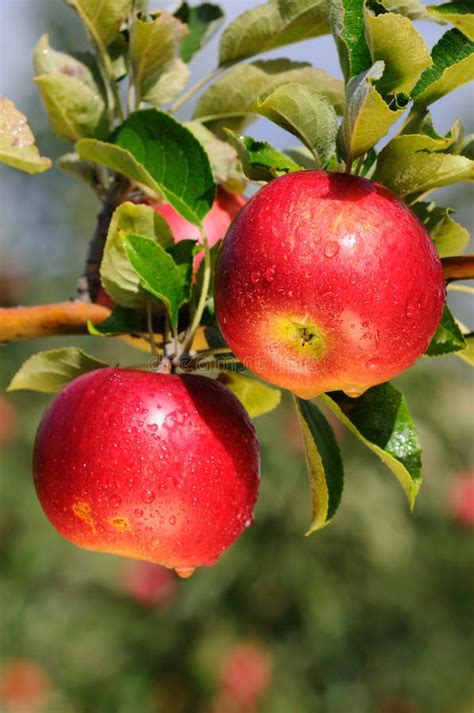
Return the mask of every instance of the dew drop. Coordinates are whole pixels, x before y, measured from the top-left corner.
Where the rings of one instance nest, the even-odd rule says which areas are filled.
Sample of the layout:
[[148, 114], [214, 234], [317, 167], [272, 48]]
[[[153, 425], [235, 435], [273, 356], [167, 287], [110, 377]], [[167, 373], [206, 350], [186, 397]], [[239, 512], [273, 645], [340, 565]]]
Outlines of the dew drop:
[[134, 510], [134, 515], [138, 518], [142, 517], [144, 513], [144, 511], [140, 508], [138, 508]]
[[336, 256], [339, 251], [339, 245], [337, 242], [333, 241], [328, 241], [325, 246], [324, 249], [324, 255], [329, 258]]
[[374, 358], [372, 359], [371, 359], [366, 362], [366, 366], [371, 369], [376, 369], [382, 365], [382, 360], [378, 358]]
[[275, 274], [276, 270], [275, 265], [271, 267], [267, 268], [265, 272], [265, 279], [269, 282], [273, 281]]
[[156, 496], [155, 494], [152, 490], [148, 489], [142, 493], [142, 499], [145, 504], [150, 504], [154, 501]]
[[260, 278], [260, 274], [257, 272], [255, 271], [251, 273], [251, 280], [254, 284], [258, 283]]
[[113, 508], [118, 508], [122, 502], [120, 497], [117, 495], [115, 495], [110, 498], [110, 502]]
[[188, 578], [192, 576], [196, 568], [194, 567], [177, 567], [176, 566], [175, 571], [178, 576], [182, 578]]
[[174, 526], [176, 523], [176, 516], [173, 515], [169, 517], [168, 521], [170, 525]]

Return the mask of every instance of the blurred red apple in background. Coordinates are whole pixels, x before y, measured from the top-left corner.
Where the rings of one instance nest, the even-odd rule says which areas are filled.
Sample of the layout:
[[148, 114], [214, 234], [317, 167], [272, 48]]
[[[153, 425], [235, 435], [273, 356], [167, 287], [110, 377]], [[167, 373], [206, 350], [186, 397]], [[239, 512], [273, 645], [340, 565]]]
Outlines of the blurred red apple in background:
[[51, 692], [51, 685], [47, 674], [39, 664], [27, 659], [12, 659], [3, 663], [0, 672], [0, 701], [2, 713], [36, 713], [44, 709]]
[[212, 565], [252, 522], [259, 482], [259, 448], [252, 422], [236, 397], [223, 384], [203, 376], [161, 374], [125, 369], [104, 368], [81, 376], [70, 384], [54, 399], [39, 425], [34, 452], [34, 479], [39, 499], [48, 518], [62, 535], [81, 547], [148, 561], [174, 568], [182, 576], [189, 576], [198, 565]]
[[254, 710], [270, 683], [273, 665], [271, 653], [262, 645], [252, 642], [241, 642], [229, 651], [222, 667], [220, 685], [220, 690], [224, 697], [244, 710], [250, 711]]
[[454, 520], [465, 527], [474, 528], [474, 470], [461, 472], [450, 485], [449, 502], [449, 510]]
[[5, 446], [15, 437], [17, 422], [17, 416], [15, 408], [12, 402], [6, 397], [0, 394], [0, 448]]
[[123, 589], [129, 596], [139, 603], [148, 606], [161, 605], [169, 603], [174, 599], [177, 589], [177, 580], [175, 575], [171, 570], [159, 565], [141, 561], [132, 561], [127, 564], [122, 573]]
[[229, 346], [244, 364], [263, 379], [292, 391], [302, 398], [312, 398], [323, 392], [342, 389], [350, 396], [358, 396], [371, 386], [388, 380], [410, 366], [424, 353], [440, 321], [445, 299], [445, 285], [441, 264], [430, 236], [405, 204], [396, 196], [380, 185], [352, 175], [312, 170], [292, 173], [270, 182], [245, 204], [228, 231], [218, 257], [215, 282], [215, 305], [220, 328]]

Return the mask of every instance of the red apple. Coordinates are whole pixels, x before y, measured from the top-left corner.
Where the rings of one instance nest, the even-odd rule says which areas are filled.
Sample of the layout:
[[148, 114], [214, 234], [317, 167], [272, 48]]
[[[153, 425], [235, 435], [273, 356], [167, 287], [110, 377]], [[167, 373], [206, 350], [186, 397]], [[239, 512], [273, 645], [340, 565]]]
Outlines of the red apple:
[[312, 398], [324, 392], [341, 389], [351, 396], [359, 395], [371, 386], [388, 380], [413, 364], [426, 349], [440, 321], [445, 298], [445, 288], [441, 264], [430, 237], [409, 209], [396, 196], [380, 185], [352, 175], [315, 170], [292, 173], [273, 181], [261, 189], [242, 209], [227, 233], [219, 255], [216, 274], [215, 305], [220, 328], [229, 346], [247, 367], [268, 381], [291, 390], [303, 398]]
[[190, 575], [197, 565], [212, 565], [252, 521], [252, 513], [257, 497], [259, 478], [259, 448], [252, 422], [236, 397], [220, 383], [204, 376], [158, 374], [127, 369], [105, 368], [81, 376], [70, 384], [56, 397], [43, 417], [37, 434], [34, 455], [34, 479], [39, 499], [46, 514], [57, 530], [69, 540], [83, 548], [146, 560], [176, 569], [182, 576]]
[[177, 581], [175, 575], [168, 569], [163, 566], [141, 561], [132, 561], [126, 564], [123, 574], [123, 589], [128, 594], [138, 603], [148, 606], [153, 606], [159, 604], [166, 604], [173, 600], [175, 596], [177, 588]]
[[[203, 225], [207, 235], [210, 248], [223, 238], [232, 221], [246, 202], [244, 196], [228, 193], [223, 187], [218, 187], [215, 201], [209, 212], [203, 220]], [[153, 206], [168, 222], [176, 242], [187, 239], [201, 240], [199, 228], [185, 220], [170, 204], [162, 203]]]
[[33, 713], [43, 710], [51, 691], [50, 680], [42, 667], [33, 661], [26, 659], [13, 659], [3, 664], [0, 674], [0, 698], [1, 710], [5, 713]]
[[249, 642], [243, 642], [233, 648], [225, 659], [222, 671], [220, 686], [223, 694], [230, 700], [237, 704], [243, 709], [248, 710], [253, 709], [262, 695], [268, 687], [272, 673], [272, 658], [269, 652], [260, 644]]
[[464, 526], [470, 528], [474, 528], [474, 471], [465, 471], [458, 476], [454, 481], [451, 486], [449, 501], [450, 511], [455, 521]]

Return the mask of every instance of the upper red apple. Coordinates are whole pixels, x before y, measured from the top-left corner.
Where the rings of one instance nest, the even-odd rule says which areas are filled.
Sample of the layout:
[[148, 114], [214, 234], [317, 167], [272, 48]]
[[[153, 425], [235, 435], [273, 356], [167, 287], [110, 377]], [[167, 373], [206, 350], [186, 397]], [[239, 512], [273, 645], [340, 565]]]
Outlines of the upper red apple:
[[80, 547], [146, 560], [173, 568], [181, 575], [190, 574], [197, 565], [212, 565], [252, 521], [252, 512], [256, 501], [259, 481], [259, 450], [253, 426], [242, 405], [230, 391], [217, 381], [198, 375], [168, 375], [124, 369], [105, 368], [81, 376], [70, 384], [55, 398], [43, 417], [36, 438], [34, 457], [34, 479], [40, 502], [47, 516], [60, 533]]
[[271, 678], [273, 662], [270, 652], [259, 644], [250, 642], [242, 642], [231, 650], [225, 660], [221, 675], [221, 691], [226, 694], [229, 699], [237, 703], [246, 710], [253, 709], [264, 692], [268, 688]]
[[449, 502], [451, 514], [457, 522], [469, 528], [474, 528], [474, 471], [464, 471], [454, 481], [451, 486]]
[[5, 713], [35, 713], [46, 708], [44, 707], [51, 693], [51, 683], [45, 670], [37, 663], [24, 657], [3, 662], [0, 673], [0, 698], [1, 710]]
[[382, 186], [352, 175], [315, 170], [292, 173], [273, 181], [261, 189], [241, 210], [225, 237], [217, 263], [215, 296], [216, 312], [221, 330], [229, 346], [247, 367], [268, 381], [289, 389], [302, 398], [312, 398], [324, 392], [341, 389], [351, 396], [360, 395], [370, 386], [386, 381], [410, 366], [424, 353], [440, 321], [445, 298], [445, 288], [441, 264], [429, 235], [403, 202]]
[[159, 604], [165, 604], [173, 600], [177, 589], [177, 579], [174, 573], [170, 570], [160, 565], [142, 561], [130, 561], [124, 570], [123, 575], [123, 588], [125, 592], [131, 596], [134, 600], [143, 605], [152, 606]]

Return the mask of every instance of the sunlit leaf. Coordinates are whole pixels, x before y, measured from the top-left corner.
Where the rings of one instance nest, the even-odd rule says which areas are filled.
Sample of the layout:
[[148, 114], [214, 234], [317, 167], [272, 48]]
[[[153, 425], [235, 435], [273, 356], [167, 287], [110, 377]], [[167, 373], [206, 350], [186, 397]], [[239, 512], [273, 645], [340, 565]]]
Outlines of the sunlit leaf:
[[320, 35], [328, 33], [327, 10], [325, 0], [268, 0], [248, 10], [231, 22], [226, 28], [220, 40], [219, 57], [220, 66], [235, 62], [278, 47]]
[[34, 136], [30, 129], [26, 118], [15, 106], [10, 100], [4, 97], [0, 97], [0, 161], [10, 166], [31, 174], [41, 173], [51, 168], [52, 163], [49, 158], [41, 157], [35, 143]]
[[415, 427], [403, 395], [390, 384], [386, 383], [372, 388], [357, 399], [353, 399], [340, 392], [332, 392], [321, 397], [336, 415], [362, 443], [379, 456], [399, 480], [412, 509], [421, 484], [421, 447]]
[[260, 416], [277, 408], [281, 400], [281, 391], [277, 389], [247, 376], [236, 373], [223, 373], [219, 375], [218, 380], [234, 393], [252, 418]]
[[109, 366], [105, 362], [94, 357], [75, 347], [69, 347], [40, 352], [27, 359], [13, 378], [7, 388], [8, 391], [19, 390], [30, 390], [48, 393], [54, 393], [58, 392], [74, 379], [87, 372]]
[[242, 170], [242, 166], [236, 149], [227, 142], [221, 140], [213, 133], [198, 121], [189, 121], [184, 124], [193, 134], [203, 146], [209, 158], [215, 182], [221, 185], [228, 191], [232, 193], [242, 193], [247, 185], [247, 182]]
[[467, 345], [462, 333], [453, 316], [448, 306], [445, 304], [443, 312], [442, 319], [434, 336], [426, 352], [426, 356], [436, 357], [465, 349]]
[[239, 154], [245, 175], [251, 180], [258, 181], [268, 181], [290, 172], [301, 170], [301, 167], [285, 154], [277, 150], [272, 146], [266, 142], [259, 141], [247, 136], [241, 136], [229, 130], [225, 130], [228, 137], [232, 144], [237, 150]]
[[131, 265], [126, 253], [122, 238], [124, 234], [133, 234], [152, 239], [165, 249], [173, 244], [173, 239], [168, 225], [163, 217], [151, 207], [144, 205], [139, 205], [129, 202], [124, 202], [114, 211], [109, 228], [100, 269], [100, 274], [102, 285], [111, 298], [119, 304], [125, 307], [132, 307], [143, 306], [145, 299], [143, 292], [140, 288], [140, 280], [136, 272]]
[[132, 0], [65, 0], [77, 12], [94, 42], [102, 50], [107, 48], [118, 35], [122, 22], [127, 18], [132, 8]]
[[343, 159], [347, 161], [362, 155], [374, 147], [379, 140], [387, 133], [392, 125], [401, 115], [405, 109], [407, 99], [402, 95], [399, 103], [394, 99], [390, 105], [386, 103], [373, 84], [383, 76], [384, 70], [384, 61], [377, 61], [369, 70], [351, 79], [347, 86], [346, 105], [338, 136], [338, 148]]
[[431, 5], [426, 9], [436, 18], [447, 21], [453, 24], [470, 39], [474, 41], [474, 8], [472, 0], [454, 0], [453, 2], [449, 2], [439, 5]]
[[88, 322], [88, 330], [90, 334], [97, 336], [113, 336], [119, 334], [126, 334], [140, 332], [140, 321], [137, 313], [134, 309], [118, 306], [117, 305], [107, 319], [99, 323]]
[[148, 238], [135, 235], [123, 234], [122, 239], [126, 254], [132, 266], [140, 278], [140, 285], [149, 293], [164, 303], [168, 311], [173, 329], [177, 329], [179, 308], [186, 298], [182, 285], [182, 276], [172, 257], [156, 242]]
[[323, 94], [303, 84], [286, 84], [277, 88], [262, 101], [258, 101], [256, 106], [258, 113], [264, 116], [299, 138], [313, 154], [318, 166], [323, 167], [336, 150], [336, 137], [338, 129], [336, 114], [334, 108]]
[[328, 5], [331, 30], [335, 39], [341, 65], [346, 81], [368, 70], [372, 64], [370, 53], [365, 34], [364, 10], [365, 0], [332, 0]]
[[312, 498], [312, 520], [307, 535], [327, 525], [333, 518], [340, 503], [343, 487], [344, 474], [342, 460], [336, 440], [331, 427], [317, 406], [309, 401], [295, 399], [298, 416], [304, 442], [307, 466]]
[[427, 106], [466, 82], [470, 81], [474, 75], [474, 42], [470, 40], [457, 29], [452, 29], [445, 33], [433, 48], [431, 55], [433, 64], [423, 72], [420, 78], [412, 91], [412, 96], [416, 105]]
[[388, 13], [375, 16], [367, 12], [366, 19], [366, 36], [373, 62], [383, 60], [385, 67], [384, 72], [376, 84], [377, 90], [383, 95], [399, 92], [408, 93], [416, 83], [422, 73], [432, 62], [429, 50], [422, 36], [415, 28], [409, 19], [394, 13]]
[[463, 350], [456, 352], [456, 356], [460, 357], [465, 361], [472, 366], [474, 366], [474, 332], [470, 332], [472, 333], [464, 334], [464, 338], [466, 343], [466, 347]]
[[427, 203], [419, 201], [413, 204], [412, 209], [430, 234], [436, 246], [438, 252], [441, 257], [446, 257], [458, 255], [464, 251], [468, 244], [470, 238], [469, 231], [451, 218], [452, 209], [438, 206], [433, 202]]

